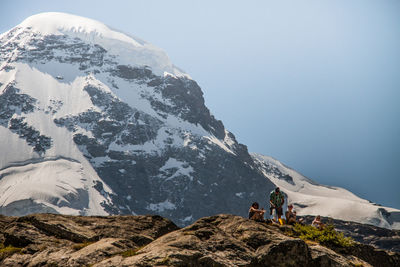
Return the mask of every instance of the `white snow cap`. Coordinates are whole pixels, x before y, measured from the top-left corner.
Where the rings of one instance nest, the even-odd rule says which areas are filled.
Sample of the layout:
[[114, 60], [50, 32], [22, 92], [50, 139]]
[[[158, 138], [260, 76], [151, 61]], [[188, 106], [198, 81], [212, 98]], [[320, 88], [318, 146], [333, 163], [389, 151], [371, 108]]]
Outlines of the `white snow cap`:
[[189, 76], [173, 65], [165, 52], [161, 49], [141, 39], [115, 30], [98, 21], [91, 19], [70, 14], [57, 12], [47, 12], [30, 16], [17, 26], [23, 30], [28, 28], [32, 31], [45, 35], [66, 35], [79, 38], [86, 42], [97, 44], [101, 46], [111, 54], [119, 57], [119, 62], [125, 64], [140, 66], [149, 66], [155, 74], [162, 76], [166, 72], [179, 76]]
[[104, 24], [98, 21], [87, 18], [65, 13], [55, 12], [45, 12], [47, 13], [42, 13], [31, 16], [26, 19], [20, 24], [17, 26], [24, 28], [30, 27], [34, 30], [46, 35], [53, 34], [59, 35], [67, 32], [82, 33], [90, 35], [92, 34], [96, 35], [100, 38], [105, 38], [116, 39], [138, 47], [143, 46], [145, 42], [134, 37], [130, 37], [123, 33], [112, 30]]

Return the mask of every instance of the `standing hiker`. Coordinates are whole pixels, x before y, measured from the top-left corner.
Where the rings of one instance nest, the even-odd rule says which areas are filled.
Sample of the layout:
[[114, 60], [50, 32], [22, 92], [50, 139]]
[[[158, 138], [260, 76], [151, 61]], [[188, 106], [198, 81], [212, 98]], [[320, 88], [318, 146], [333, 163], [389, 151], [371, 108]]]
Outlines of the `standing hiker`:
[[283, 213], [283, 211], [282, 207], [284, 203], [284, 196], [282, 192], [280, 190], [278, 186], [277, 188], [270, 193], [270, 215], [272, 215], [274, 208], [276, 212], [277, 219], [273, 218], [274, 220], [279, 222]]

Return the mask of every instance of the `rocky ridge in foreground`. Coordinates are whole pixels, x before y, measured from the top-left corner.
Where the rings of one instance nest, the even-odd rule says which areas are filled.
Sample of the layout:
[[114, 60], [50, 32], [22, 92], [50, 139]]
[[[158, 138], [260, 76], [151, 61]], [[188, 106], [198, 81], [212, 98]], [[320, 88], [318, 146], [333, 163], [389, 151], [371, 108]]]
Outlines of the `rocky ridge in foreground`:
[[279, 227], [253, 221], [232, 215], [219, 215], [203, 218], [187, 227], [180, 229], [170, 220], [157, 216], [99, 216], [91, 217], [48, 214], [36, 214], [22, 217], [0, 217], [0, 240], [3, 245], [0, 254], [0, 266], [157, 266], [302, 266], [400, 266], [400, 254], [376, 249], [371, 246], [356, 243], [353, 247], [347, 248], [332, 247], [328, 248], [313, 242], [308, 242], [285, 235], [289, 226]]

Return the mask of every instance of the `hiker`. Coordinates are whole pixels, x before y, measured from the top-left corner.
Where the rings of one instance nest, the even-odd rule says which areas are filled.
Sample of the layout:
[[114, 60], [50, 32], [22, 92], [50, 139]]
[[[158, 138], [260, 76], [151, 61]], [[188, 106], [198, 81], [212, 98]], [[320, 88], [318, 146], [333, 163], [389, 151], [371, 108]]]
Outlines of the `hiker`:
[[286, 221], [286, 223], [290, 225], [295, 225], [293, 224], [297, 223], [296, 216], [296, 211], [293, 210], [293, 205], [291, 204], [288, 205], [288, 209], [285, 213]]
[[313, 221], [311, 225], [319, 229], [320, 230], [322, 230], [323, 229], [325, 225], [322, 223], [320, 215], [317, 215]]
[[272, 215], [274, 209], [276, 210], [276, 214], [278, 218], [278, 219], [274, 221], [282, 221], [280, 220], [283, 213], [282, 207], [284, 203], [284, 196], [282, 192], [280, 190], [278, 186], [277, 188], [270, 193], [270, 215]]
[[291, 204], [288, 205], [288, 209], [285, 213], [286, 221], [286, 223], [290, 225], [294, 225], [294, 224], [298, 223], [303, 225], [304, 223], [304, 219], [302, 218], [297, 219], [297, 214], [295, 210], [293, 209], [293, 205]]
[[256, 202], [254, 202], [251, 206], [249, 210], [249, 219], [255, 220], [258, 221], [264, 221], [264, 215], [265, 211], [262, 207], [262, 209], [259, 209], [259, 204]]

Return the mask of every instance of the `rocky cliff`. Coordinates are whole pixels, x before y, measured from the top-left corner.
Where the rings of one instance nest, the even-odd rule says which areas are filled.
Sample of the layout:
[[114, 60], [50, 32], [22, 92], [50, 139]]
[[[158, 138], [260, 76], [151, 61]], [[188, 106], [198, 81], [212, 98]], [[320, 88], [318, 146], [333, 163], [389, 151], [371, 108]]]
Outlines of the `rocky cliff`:
[[36, 214], [22, 217], [0, 217], [0, 240], [2, 244], [0, 251], [1, 266], [136, 266], [400, 266], [400, 254], [377, 249], [370, 246], [357, 243], [352, 247], [344, 248], [332, 246], [326, 247], [314, 242], [307, 242], [287, 235], [290, 227], [281, 227], [253, 221], [232, 215], [220, 215], [202, 218], [191, 225], [181, 229], [169, 220], [158, 216], [108, 216], [104, 217], [74, 216], [47, 214]]

